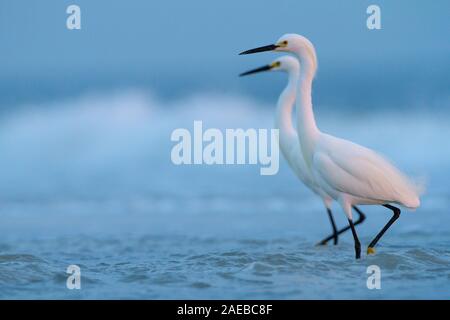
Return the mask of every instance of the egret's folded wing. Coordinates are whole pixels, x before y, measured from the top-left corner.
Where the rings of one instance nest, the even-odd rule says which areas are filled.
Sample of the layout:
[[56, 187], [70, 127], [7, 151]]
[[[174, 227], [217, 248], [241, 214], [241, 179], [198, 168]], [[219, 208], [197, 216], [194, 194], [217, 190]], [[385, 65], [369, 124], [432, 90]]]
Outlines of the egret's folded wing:
[[412, 199], [417, 199], [417, 193], [413, 186], [404, 175], [397, 170], [391, 163], [371, 150], [350, 142], [343, 140], [334, 138], [331, 142], [325, 143], [321, 152], [316, 153], [314, 160], [314, 166], [317, 172], [326, 183], [336, 190], [362, 198], [390, 202], [407, 202]]

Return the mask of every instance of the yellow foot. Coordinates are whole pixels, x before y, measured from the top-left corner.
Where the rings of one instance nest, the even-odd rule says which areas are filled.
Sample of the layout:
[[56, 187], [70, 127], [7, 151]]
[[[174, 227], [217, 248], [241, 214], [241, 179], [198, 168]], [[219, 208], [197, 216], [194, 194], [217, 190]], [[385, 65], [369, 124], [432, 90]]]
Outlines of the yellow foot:
[[375, 249], [372, 247], [368, 247], [367, 249], [367, 253], [368, 255], [373, 254], [375, 254]]

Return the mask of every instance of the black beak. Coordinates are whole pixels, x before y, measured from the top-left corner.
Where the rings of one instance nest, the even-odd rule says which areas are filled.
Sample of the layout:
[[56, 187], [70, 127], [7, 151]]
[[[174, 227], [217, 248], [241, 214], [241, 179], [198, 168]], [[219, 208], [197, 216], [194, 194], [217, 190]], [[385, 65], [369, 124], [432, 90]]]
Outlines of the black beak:
[[265, 65], [267, 66], [260, 67], [246, 72], [242, 73], [239, 75], [240, 77], [248, 75], [265, 71], [272, 69], [272, 65]]
[[239, 55], [243, 55], [257, 53], [259, 52], [272, 51], [279, 47], [278, 45], [272, 44], [270, 45], [268, 45], [252, 49], [239, 53]]

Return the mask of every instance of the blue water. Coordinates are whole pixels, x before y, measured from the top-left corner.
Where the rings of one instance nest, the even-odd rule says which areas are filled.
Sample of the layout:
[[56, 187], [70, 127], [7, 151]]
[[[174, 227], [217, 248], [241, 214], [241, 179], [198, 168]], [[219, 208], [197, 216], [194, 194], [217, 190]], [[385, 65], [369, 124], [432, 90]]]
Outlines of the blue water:
[[[448, 299], [450, 290], [450, 191], [448, 187], [450, 161], [448, 99], [437, 102], [441, 107], [439, 112], [426, 112], [430, 106], [419, 100], [400, 112], [387, 106], [378, 110], [363, 110], [356, 105], [344, 110], [327, 106], [316, 105], [319, 126], [325, 131], [356, 141], [384, 153], [410, 175], [427, 180], [427, 191], [422, 200], [422, 206], [414, 212], [405, 211], [397, 222], [381, 241], [374, 256], [364, 256], [355, 262], [351, 234], [344, 234], [337, 246], [316, 247], [315, 243], [330, 232], [328, 219], [320, 201], [298, 182], [284, 162], [276, 176], [259, 176], [259, 166], [175, 166], [170, 162], [171, 130], [182, 127], [192, 130], [193, 120], [203, 120], [204, 128], [272, 128], [274, 100], [263, 103], [240, 95], [199, 93], [166, 102], [146, 90], [110, 91], [12, 108], [0, 117], [0, 297], [4, 299], [63, 298], [67, 299], [142, 298], [150, 299], [179, 298], [297, 299], [430, 298]], [[358, 229], [364, 248], [391, 216], [383, 207], [362, 207], [368, 218]], [[81, 290], [66, 289], [66, 267], [76, 263], [81, 269]], [[366, 285], [368, 265], [378, 265], [381, 270], [381, 290], [369, 290]], [[347, 220], [336, 205], [334, 210], [337, 223], [343, 227]]]

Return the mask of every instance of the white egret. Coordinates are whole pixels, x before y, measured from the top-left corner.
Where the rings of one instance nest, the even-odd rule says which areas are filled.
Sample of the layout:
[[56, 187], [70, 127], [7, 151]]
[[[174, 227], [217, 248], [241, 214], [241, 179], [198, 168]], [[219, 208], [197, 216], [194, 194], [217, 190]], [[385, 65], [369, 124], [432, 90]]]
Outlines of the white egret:
[[[280, 131], [279, 143], [282, 153], [291, 168], [300, 180], [323, 200], [325, 206], [332, 226], [333, 234], [319, 242], [319, 244], [326, 244], [329, 240], [334, 239], [334, 244], [338, 243], [338, 234], [350, 229], [350, 226], [338, 231], [335, 224], [331, 209], [332, 198], [320, 189], [315, 183], [312, 175], [303, 157], [297, 132], [292, 123], [292, 113], [294, 104], [296, 100], [300, 68], [299, 60], [291, 56], [284, 56], [274, 60], [271, 64], [242, 73], [240, 76], [244, 76], [266, 71], [279, 71], [288, 73], [288, 82], [280, 96], [277, 103], [275, 126]], [[354, 209], [359, 213], [359, 218], [355, 225], [364, 221], [365, 217], [363, 213], [357, 208]]]
[[285, 34], [274, 44], [245, 51], [240, 54], [248, 54], [266, 51], [277, 51], [294, 53], [299, 59], [301, 66], [299, 82], [299, 92], [300, 96], [297, 102], [297, 126], [303, 157], [314, 178], [314, 182], [333, 199], [339, 202], [348, 219], [354, 240], [356, 259], [360, 258], [360, 243], [354, 226], [351, 207], [358, 204], [371, 205], [382, 205], [393, 212], [393, 216], [371, 242], [368, 247], [367, 254], [375, 253], [374, 247], [386, 231], [400, 217], [400, 209], [391, 204], [398, 204], [410, 209], [414, 209], [420, 206], [419, 194], [421, 189], [413, 183], [392, 164], [374, 151], [349, 141], [332, 136], [321, 132], [316, 125], [312, 105], [311, 89], [317, 66], [317, 59], [314, 46], [307, 38], [296, 34]]

